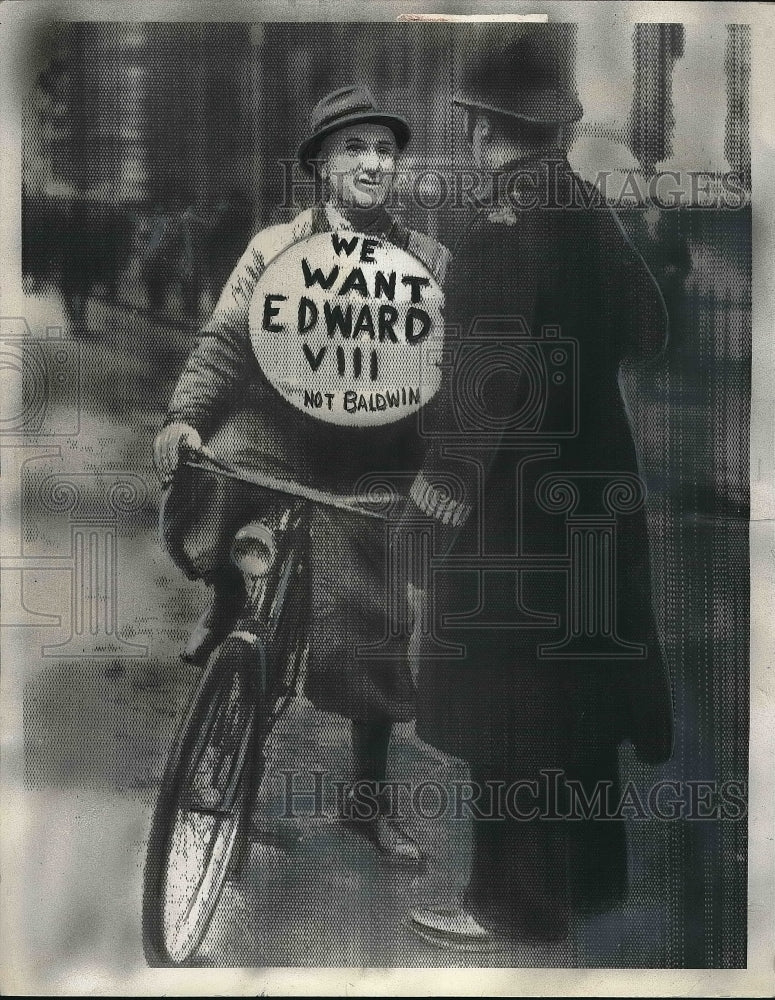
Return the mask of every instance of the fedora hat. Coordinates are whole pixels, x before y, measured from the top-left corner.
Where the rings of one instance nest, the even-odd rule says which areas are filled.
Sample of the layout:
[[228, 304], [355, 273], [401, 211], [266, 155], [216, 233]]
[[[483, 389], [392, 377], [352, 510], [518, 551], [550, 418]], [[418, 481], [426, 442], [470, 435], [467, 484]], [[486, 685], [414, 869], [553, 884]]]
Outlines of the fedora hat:
[[575, 50], [574, 25], [570, 24], [523, 25], [520, 32], [504, 39], [502, 25], [498, 34], [483, 33], [477, 38], [479, 52], [464, 64], [460, 92], [453, 97], [453, 103], [466, 108], [477, 108], [533, 124], [544, 125], [571, 123], [581, 118], [583, 111], [573, 81]]
[[300, 145], [297, 156], [302, 168], [311, 173], [312, 163], [325, 137], [345, 127], [365, 123], [384, 125], [393, 132], [399, 150], [403, 150], [412, 135], [408, 123], [400, 116], [384, 112], [379, 109], [368, 87], [358, 84], [352, 84], [325, 95], [314, 107], [311, 117], [311, 133]]

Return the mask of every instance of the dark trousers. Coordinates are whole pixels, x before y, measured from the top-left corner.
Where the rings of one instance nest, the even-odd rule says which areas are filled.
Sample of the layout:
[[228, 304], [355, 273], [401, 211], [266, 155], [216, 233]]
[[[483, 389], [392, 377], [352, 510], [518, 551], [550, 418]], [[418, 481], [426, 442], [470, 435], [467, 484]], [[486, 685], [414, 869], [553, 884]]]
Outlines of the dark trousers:
[[[627, 861], [624, 819], [605, 817], [605, 812], [612, 812], [619, 800], [619, 783], [616, 750], [614, 745], [580, 764], [574, 763], [563, 770], [558, 797], [520, 797], [507, 808], [503, 803], [494, 816], [489, 809], [473, 819], [473, 851], [472, 870], [465, 901], [468, 908], [485, 924], [513, 938], [529, 938], [550, 941], [566, 937], [572, 912], [593, 912], [611, 908], [624, 900], [627, 882]], [[488, 781], [507, 788], [516, 778], [541, 781], [540, 770], [523, 771], [508, 777], [471, 767], [471, 777], [476, 786], [484, 787]], [[565, 779], [575, 781], [586, 802], [594, 802], [597, 787], [601, 789], [601, 809], [585, 818], [576, 798], [572, 797]], [[528, 818], [534, 805], [540, 810], [537, 818]]]
[[389, 747], [392, 731], [392, 721], [378, 718], [365, 722], [355, 721], [351, 722], [353, 752], [355, 761], [355, 781], [374, 784], [376, 792], [379, 783], [385, 780]]

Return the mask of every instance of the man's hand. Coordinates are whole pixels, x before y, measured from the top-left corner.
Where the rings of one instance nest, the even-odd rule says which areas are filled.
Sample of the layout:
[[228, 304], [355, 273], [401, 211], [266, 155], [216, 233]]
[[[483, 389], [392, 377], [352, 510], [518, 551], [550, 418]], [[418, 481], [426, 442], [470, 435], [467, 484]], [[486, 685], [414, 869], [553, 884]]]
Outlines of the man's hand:
[[181, 446], [186, 445], [193, 449], [201, 448], [202, 444], [200, 435], [196, 429], [185, 423], [177, 422], [168, 425], [161, 430], [154, 441], [154, 461], [157, 472], [163, 481], [169, 480], [174, 475], [179, 463]]

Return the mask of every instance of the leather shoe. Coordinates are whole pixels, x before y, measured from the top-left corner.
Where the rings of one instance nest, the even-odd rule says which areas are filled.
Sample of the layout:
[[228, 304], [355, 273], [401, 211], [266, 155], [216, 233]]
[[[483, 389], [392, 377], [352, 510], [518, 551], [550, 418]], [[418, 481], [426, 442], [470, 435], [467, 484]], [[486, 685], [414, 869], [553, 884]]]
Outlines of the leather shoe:
[[409, 912], [410, 927], [423, 939], [435, 945], [460, 950], [474, 951], [479, 950], [491, 950], [495, 944], [492, 934], [480, 924], [473, 914], [461, 907], [439, 907], [415, 908]]
[[418, 863], [421, 858], [421, 852], [417, 843], [397, 822], [379, 814], [372, 823], [374, 842], [380, 852], [393, 860], [408, 863]]

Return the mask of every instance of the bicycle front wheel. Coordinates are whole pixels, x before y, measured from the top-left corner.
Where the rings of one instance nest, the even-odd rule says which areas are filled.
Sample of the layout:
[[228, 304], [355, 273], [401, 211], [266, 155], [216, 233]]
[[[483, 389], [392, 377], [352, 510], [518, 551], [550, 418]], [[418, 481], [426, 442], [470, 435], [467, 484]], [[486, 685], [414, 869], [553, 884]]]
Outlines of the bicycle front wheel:
[[259, 706], [262, 648], [230, 635], [213, 654], [174, 745], [164, 775], [152, 825], [146, 861], [143, 907], [143, 925], [146, 956], [151, 965], [182, 964], [189, 960], [204, 939], [220, 897], [240, 838], [247, 835], [247, 802], [252, 801], [251, 784], [256, 779], [254, 759], [260, 750], [256, 737]]

